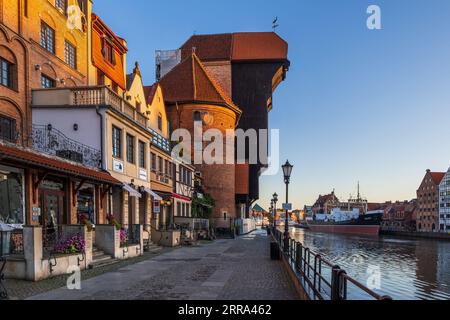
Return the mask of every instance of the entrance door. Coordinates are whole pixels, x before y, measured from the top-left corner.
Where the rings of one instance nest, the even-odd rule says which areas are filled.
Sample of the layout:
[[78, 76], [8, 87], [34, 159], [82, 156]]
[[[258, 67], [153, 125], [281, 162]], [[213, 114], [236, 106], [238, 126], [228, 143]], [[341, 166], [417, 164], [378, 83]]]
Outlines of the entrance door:
[[62, 224], [67, 222], [64, 218], [64, 208], [63, 204], [64, 200], [64, 193], [60, 191], [46, 190], [41, 190], [40, 194], [41, 202], [42, 213], [41, 218], [41, 224], [43, 228], [43, 232], [44, 248], [51, 248], [55, 245], [58, 240], [59, 229], [58, 226]]

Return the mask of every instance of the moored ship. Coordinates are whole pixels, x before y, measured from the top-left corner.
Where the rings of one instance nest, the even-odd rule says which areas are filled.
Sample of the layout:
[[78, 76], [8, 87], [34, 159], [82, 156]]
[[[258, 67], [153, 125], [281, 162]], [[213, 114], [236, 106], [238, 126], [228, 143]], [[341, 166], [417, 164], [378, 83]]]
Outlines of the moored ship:
[[[374, 211], [363, 214], [359, 214], [359, 209], [355, 209], [351, 211], [343, 211], [339, 209], [333, 209], [331, 215], [317, 215], [315, 220], [308, 221], [308, 225], [311, 231], [319, 232], [348, 234], [359, 235], [378, 235], [380, 232], [380, 227], [383, 214], [383, 210]], [[328, 217], [321, 217], [326, 216]]]
[[374, 236], [379, 235], [384, 211], [380, 210], [368, 211], [368, 204], [367, 200], [361, 198], [359, 190], [359, 182], [358, 185], [358, 194], [357, 198], [351, 198], [345, 203], [340, 202], [335, 204], [330, 213], [315, 213], [313, 219], [308, 221], [308, 226], [311, 231], [319, 232], [348, 234], [359, 235], [370, 235]]

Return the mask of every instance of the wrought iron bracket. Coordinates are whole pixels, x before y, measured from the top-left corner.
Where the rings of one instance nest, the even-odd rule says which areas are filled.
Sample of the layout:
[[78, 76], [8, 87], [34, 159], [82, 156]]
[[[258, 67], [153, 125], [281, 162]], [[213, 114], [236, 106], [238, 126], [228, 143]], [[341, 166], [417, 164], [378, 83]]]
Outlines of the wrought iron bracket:
[[76, 196], [78, 192], [82, 187], [85, 184], [86, 180], [87, 179], [83, 179], [78, 185], [79, 186], [76, 186], [76, 182], [74, 180], [73, 185], [72, 202], [73, 206], [77, 206], [76, 199], [77, 201]]
[[[49, 260], [48, 258], [49, 263], [50, 273], [53, 273], [54, 269], [54, 268], [57, 264], [57, 261], [55, 257], [54, 256], [50, 256]], [[52, 259], [54, 260], [54, 264], [52, 263]]]
[[77, 258], [77, 264], [79, 268], [81, 264], [81, 262], [85, 262], [86, 261], [86, 257], [85, 252], [82, 252], [82, 259], [80, 259], [79, 255]]
[[41, 175], [33, 175], [33, 203], [36, 203], [37, 199], [37, 193], [39, 186], [44, 179], [48, 176], [49, 172], [45, 172]]

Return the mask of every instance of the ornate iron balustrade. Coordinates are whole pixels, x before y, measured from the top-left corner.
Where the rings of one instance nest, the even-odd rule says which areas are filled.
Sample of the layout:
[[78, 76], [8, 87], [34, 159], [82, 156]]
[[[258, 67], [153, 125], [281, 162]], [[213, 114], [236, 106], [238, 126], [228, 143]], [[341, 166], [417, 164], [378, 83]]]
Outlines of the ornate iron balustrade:
[[90, 167], [97, 168], [101, 168], [101, 153], [100, 151], [85, 145], [67, 137], [60, 131], [51, 127], [51, 125], [46, 126], [42, 125], [33, 125], [32, 136], [33, 144], [33, 148], [41, 152], [77, 162]]

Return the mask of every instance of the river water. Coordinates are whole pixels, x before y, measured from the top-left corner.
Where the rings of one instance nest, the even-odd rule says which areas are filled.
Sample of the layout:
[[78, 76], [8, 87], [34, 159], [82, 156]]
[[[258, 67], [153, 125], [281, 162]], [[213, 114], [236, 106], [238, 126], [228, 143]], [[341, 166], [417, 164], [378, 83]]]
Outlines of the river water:
[[[291, 229], [291, 236], [316, 253], [320, 253], [326, 260], [338, 265], [352, 277], [365, 285], [372, 282], [377, 288], [373, 290], [382, 295], [388, 295], [397, 300], [450, 300], [450, 242], [424, 239], [406, 239], [389, 236], [371, 237], [316, 233], [302, 229]], [[368, 297], [353, 287], [349, 286], [349, 299], [365, 299]], [[374, 275], [379, 279], [374, 281]]]

